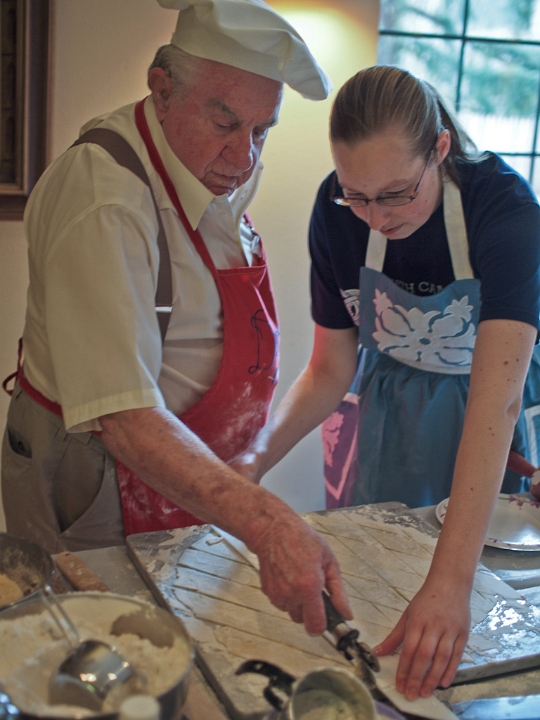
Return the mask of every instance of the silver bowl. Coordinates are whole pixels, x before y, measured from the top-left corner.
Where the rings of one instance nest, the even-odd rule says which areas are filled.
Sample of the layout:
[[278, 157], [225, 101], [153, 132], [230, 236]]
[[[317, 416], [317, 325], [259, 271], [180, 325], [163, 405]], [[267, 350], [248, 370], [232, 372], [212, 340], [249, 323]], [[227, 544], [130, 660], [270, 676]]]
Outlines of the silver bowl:
[[[148, 640], [157, 647], [171, 646], [175, 638], [180, 638], [185, 650], [185, 661], [177, 670], [174, 682], [157, 696], [161, 709], [161, 720], [179, 720], [187, 694], [189, 677], [194, 655], [193, 645], [190, 637], [180, 620], [170, 613], [145, 601], [110, 593], [90, 592], [79, 592], [59, 596], [60, 601], [76, 624], [78, 619], [95, 618], [99, 625], [116, 635], [131, 633]], [[40, 614], [44, 612], [44, 603], [38, 594], [30, 598], [26, 598], [9, 607], [0, 611], [0, 621], [8, 620], [14, 622], [28, 615]], [[18, 702], [15, 694], [9, 692], [7, 681], [4, 689], [27, 718], [55, 719], [53, 714], [29, 711]], [[103, 720], [115, 720], [118, 716], [117, 712], [94, 713], [91, 717]], [[31, 689], [43, 697], [46, 691], [40, 690], [39, 682]], [[3, 679], [0, 675], [0, 687]], [[73, 718], [79, 717], [74, 713]]]
[[[6, 533], [0, 532], [0, 573], [5, 575], [19, 586], [24, 596], [29, 596], [43, 588], [51, 580], [54, 570], [54, 564], [50, 555], [39, 545], [28, 540]], [[7, 607], [22, 601], [21, 600], [5, 605], [0, 605], [0, 609]]]

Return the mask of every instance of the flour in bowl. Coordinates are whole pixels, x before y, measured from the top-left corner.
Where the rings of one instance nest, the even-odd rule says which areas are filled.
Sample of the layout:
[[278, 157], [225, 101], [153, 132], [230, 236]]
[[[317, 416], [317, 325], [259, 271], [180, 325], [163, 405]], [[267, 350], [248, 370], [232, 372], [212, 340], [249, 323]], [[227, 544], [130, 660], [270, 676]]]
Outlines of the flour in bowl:
[[[146, 693], [157, 698], [175, 685], [187, 670], [191, 661], [191, 650], [185, 638], [175, 634], [170, 628], [154, 641], [139, 636], [139, 630], [125, 631], [131, 624], [135, 626], [139, 623], [132, 620], [146, 616], [147, 625], [156, 624], [152, 606], [115, 610], [111, 604], [91, 602], [86, 606], [80, 595], [64, 604], [80, 634], [81, 640], [94, 639], [107, 643], [131, 664], [135, 672], [146, 680]], [[29, 614], [11, 619], [0, 619], [0, 684], [16, 705], [26, 713], [53, 716], [85, 717], [95, 714], [87, 710], [48, 705], [48, 688], [49, 680], [69, 651], [68, 644], [46, 610], [36, 614]], [[116, 711], [113, 692], [104, 703], [102, 713]], [[112, 634], [111, 629], [119, 624], [121, 628], [114, 631], [122, 634]], [[103, 613], [95, 612], [103, 606]]]

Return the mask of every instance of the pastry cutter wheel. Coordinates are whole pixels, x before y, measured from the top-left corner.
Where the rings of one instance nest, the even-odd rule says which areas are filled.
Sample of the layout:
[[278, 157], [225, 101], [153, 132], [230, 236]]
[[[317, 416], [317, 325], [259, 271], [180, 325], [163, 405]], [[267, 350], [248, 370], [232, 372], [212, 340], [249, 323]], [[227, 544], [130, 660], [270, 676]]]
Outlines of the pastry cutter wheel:
[[322, 594], [325, 607], [327, 622], [327, 629], [323, 635], [352, 665], [355, 673], [366, 685], [375, 699], [387, 699], [378, 688], [375, 680], [374, 673], [379, 672], [380, 668], [379, 660], [367, 644], [359, 640], [360, 635], [359, 630], [350, 626], [333, 606], [329, 595], [325, 589]]

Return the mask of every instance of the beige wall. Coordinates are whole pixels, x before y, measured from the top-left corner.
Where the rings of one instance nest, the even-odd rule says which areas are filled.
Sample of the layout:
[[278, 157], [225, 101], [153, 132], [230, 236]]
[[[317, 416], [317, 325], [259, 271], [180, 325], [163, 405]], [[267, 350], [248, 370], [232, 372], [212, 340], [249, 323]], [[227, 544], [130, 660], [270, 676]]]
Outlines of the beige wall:
[[[161, 8], [152, 0], [52, 0], [53, 12], [50, 105], [50, 160], [65, 150], [77, 136], [80, 126], [91, 117], [128, 103], [146, 94], [145, 72], [157, 47], [169, 41], [175, 20], [175, 13]], [[286, 93], [279, 126], [272, 131], [263, 155], [266, 167], [260, 191], [250, 211], [266, 243], [282, 326], [282, 368], [279, 398], [309, 358], [312, 330], [309, 312], [307, 229], [312, 202], [319, 182], [332, 167], [327, 140], [327, 120], [331, 102], [309, 103], [292, 91]], [[309, 42], [322, 65], [327, 69], [337, 87], [359, 68], [375, 62], [378, 0], [353, 0], [278, 2], [271, 3], [290, 18]], [[0, 222], [0, 374], [2, 378], [14, 369], [17, 340], [23, 327], [27, 272], [22, 222]], [[317, 430], [298, 446], [265, 480], [265, 485], [279, 494], [300, 511], [323, 507], [322, 456]], [[0, 427], [4, 426], [8, 397], [0, 393]]]
[[[22, 223], [16, 222], [0, 222], [0, 379], [2, 380], [16, 369], [17, 341], [21, 334], [24, 320], [26, 287], [28, 283], [28, 272]], [[0, 388], [0, 429], [4, 427], [9, 398]], [[0, 530], [5, 530], [2, 508], [0, 497]]]

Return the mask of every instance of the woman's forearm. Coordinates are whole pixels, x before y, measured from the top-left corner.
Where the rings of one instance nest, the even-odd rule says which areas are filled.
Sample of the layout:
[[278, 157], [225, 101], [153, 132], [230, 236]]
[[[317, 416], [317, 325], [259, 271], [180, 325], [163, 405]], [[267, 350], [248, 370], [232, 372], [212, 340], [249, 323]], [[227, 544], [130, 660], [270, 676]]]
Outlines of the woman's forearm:
[[476, 344], [464, 425], [455, 467], [451, 494], [445, 521], [434, 558], [433, 568], [461, 575], [462, 581], [472, 583], [475, 570], [502, 481], [515, 426], [519, 413], [523, 388], [536, 334], [532, 326], [513, 321], [491, 320], [480, 324]]
[[310, 362], [291, 387], [277, 408], [268, 424], [263, 428], [246, 453], [238, 460], [245, 470], [249, 465], [251, 479], [257, 481], [292, 449], [299, 441], [328, 417], [337, 407], [349, 388], [355, 373], [357, 357], [357, 328], [345, 330], [330, 330], [316, 325], [314, 345]]
[[524, 383], [536, 336], [536, 328], [516, 321], [492, 320], [480, 323], [475, 347], [465, 419], [455, 467], [449, 505], [430, 569], [422, 587], [413, 599], [394, 630], [376, 649], [380, 654], [392, 653], [402, 644], [396, 680], [396, 687], [412, 701], [419, 695], [429, 696], [440, 683], [446, 687], [451, 683], [461, 659], [469, 631], [470, 617], [470, 595], [477, 563], [483, 547], [486, 532], [500, 487], [519, 410]]

